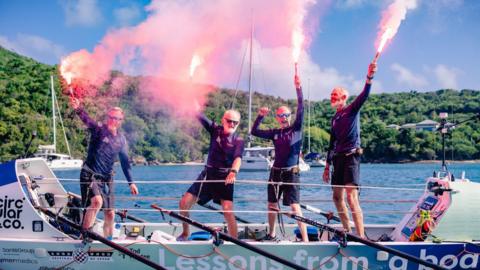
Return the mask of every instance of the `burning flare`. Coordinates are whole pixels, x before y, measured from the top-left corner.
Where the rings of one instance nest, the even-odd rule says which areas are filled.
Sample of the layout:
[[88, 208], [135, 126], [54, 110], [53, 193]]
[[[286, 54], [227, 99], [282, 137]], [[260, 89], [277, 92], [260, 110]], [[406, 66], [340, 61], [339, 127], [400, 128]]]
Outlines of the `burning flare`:
[[298, 60], [302, 49], [302, 45], [305, 39], [301, 28], [299, 27], [298, 27], [294, 29], [292, 35], [292, 48], [293, 46], [292, 56], [295, 63], [298, 63]]
[[377, 50], [378, 53], [380, 53], [382, 52], [385, 45], [388, 39], [389, 41], [392, 37], [393, 39], [392, 33], [391, 35], [392, 31], [391, 28], [387, 28], [383, 34], [381, 38], [381, 40]]
[[417, 0], [396, 0], [391, 4], [390, 4], [386, 10], [382, 13], [382, 19], [379, 26], [379, 31], [377, 35], [376, 43], [377, 47], [377, 54], [375, 60], [377, 59], [379, 54], [382, 52], [387, 41], [392, 39], [396, 34], [399, 28], [401, 23], [405, 18], [408, 10], [411, 9], [415, 9], [417, 6]]
[[194, 54], [191, 61], [190, 68], [190, 78], [193, 78], [193, 76], [197, 67], [203, 62], [202, 58], [196, 54]]
[[68, 58], [63, 58], [65, 59], [62, 59], [60, 67], [60, 73], [61, 75], [67, 83], [69, 87], [71, 84], [74, 73], [70, 71], [70, 64], [68, 60]]

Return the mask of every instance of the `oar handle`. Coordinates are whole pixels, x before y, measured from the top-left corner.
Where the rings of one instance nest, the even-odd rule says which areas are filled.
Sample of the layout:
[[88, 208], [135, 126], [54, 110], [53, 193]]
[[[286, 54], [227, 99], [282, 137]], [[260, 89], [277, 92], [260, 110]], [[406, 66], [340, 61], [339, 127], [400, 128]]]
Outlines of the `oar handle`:
[[339, 222], [341, 222], [341, 219], [337, 216], [332, 213], [334, 212], [326, 212], [322, 210], [317, 208], [310, 205], [300, 204], [301, 208], [305, 209], [314, 213], [319, 214], [323, 216], [329, 220], [333, 220]]
[[276, 255], [272, 254], [245, 242], [235, 238], [220, 231], [211, 228], [203, 224], [170, 210], [165, 209], [156, 205], [157, 204], [151, 204], [151, 207], [162, 212], [162, 213], [166, 213], [171, 216], [203, 230], [209, 232], [213, 235], [217, 235], [221, 239], [231, 242], [259, 254], [269, 258], [294, 269], [302, 270], [306, 270], [308, 269], [301, 266], [291, 262]]

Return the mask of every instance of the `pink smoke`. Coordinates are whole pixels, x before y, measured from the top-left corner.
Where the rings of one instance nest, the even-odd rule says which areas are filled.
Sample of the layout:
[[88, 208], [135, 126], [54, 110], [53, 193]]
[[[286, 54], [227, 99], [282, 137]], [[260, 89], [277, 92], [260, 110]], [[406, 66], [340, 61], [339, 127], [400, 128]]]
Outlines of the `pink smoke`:
[[[274, 0], [268, 1], [246, 0], [192, 1], [156, 0], [145, 8], [149, 13], [145, 21], [135, 26], [113, 30], [106, 35], [92, 53], [82, 50], [70, 55], [65, 59], [74, 75], [73, 81], [85, 82], [92, 88], [98, 88], [109, 78], [111, 70], [119, 70], [128, 74], [141, 75], [140, 92], [155, 106], [166, 106], [181, 114], [190, 114], [195, 112], [193, 101], [204, 104], [206, 96], [214, 87], [204, 85], [210, 84], [234, 86], [244, 50], [242, 47], [249, 38], [252, 18], [254, 23], [255, 39], [265, 49], [288, 48], [292, 46], [292, 33], [300, 29], [302, 33], [313, 32], [301, 27], [309, 7], [314, 5], [314, 0]], [[195, 84], [190, 82], [189, 74], [191, 61], [194, 54], [203, 60], [196, 68], [193, 80]], [[290, 53], [280, 57], [287, 57], [294, 64]], [[303, 43], [303, 50], [309, 45]]]
[[376, 40], [375, 46], [380, 53], [383, 49], [385, 44], [395, 36], [401, 23], [406, 17], [408, 10], [414, 10], [417, 6], [417, 0], [396, 0], [391, 4], [389, 5], [387, 9], [382, 12], [382, 17], [381, 21], [379, 25], [379, 29]]

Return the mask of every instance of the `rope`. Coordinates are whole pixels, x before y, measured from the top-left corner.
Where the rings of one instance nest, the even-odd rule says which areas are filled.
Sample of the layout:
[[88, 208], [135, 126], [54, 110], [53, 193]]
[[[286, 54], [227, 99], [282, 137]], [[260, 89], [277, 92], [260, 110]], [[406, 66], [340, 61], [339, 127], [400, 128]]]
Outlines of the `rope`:
[[239, 265], [231, 260], [231, 258], [224, 254], [216, 247], [214, 247], [214, 252], [222, 257], [230, 264], [240, 269], [245, 270], [247, 269], [245, 268], [244, 268]]
[[337, 252], [328, 258], [325, 262], [321, 263], [316, 267], [312, 268], [312, 270], [319, 269], [323, 266], [325, 265], [338, 255], [340, 252], [340, 246], [338, 246]]
[[153, 240], [149, 240], [152, 242], [159, 244], [173, 254], [180, 257], [192, 259], [196, 259], [211, 256], [214, 252], [215, 254], [215, 247], [212, 248], [212, 251], [206, 254], [200, 255], [187, 255], [180, 253], [161, 242]]

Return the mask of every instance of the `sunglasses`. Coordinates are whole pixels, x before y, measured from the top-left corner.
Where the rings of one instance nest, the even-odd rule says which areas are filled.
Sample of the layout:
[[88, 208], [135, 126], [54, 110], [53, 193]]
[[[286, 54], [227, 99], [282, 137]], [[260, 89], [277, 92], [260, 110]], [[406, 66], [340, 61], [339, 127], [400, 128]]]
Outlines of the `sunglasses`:
[[122, 121], [124, 119], [122, 117], [108, 116], [108, 118], [114, 120], [118, 121]]
[[237, 121], [229, 119], [225, 119], [225, 120], [228, 124], [232, 124], [237, 125], [239, 124], [239, 121]]
[[286, 117], [287, 117], [287, 118], [291, 116], [291, 113], [280, 113], [282, 114], [277, 114], [277, 117], [281, 118]]

